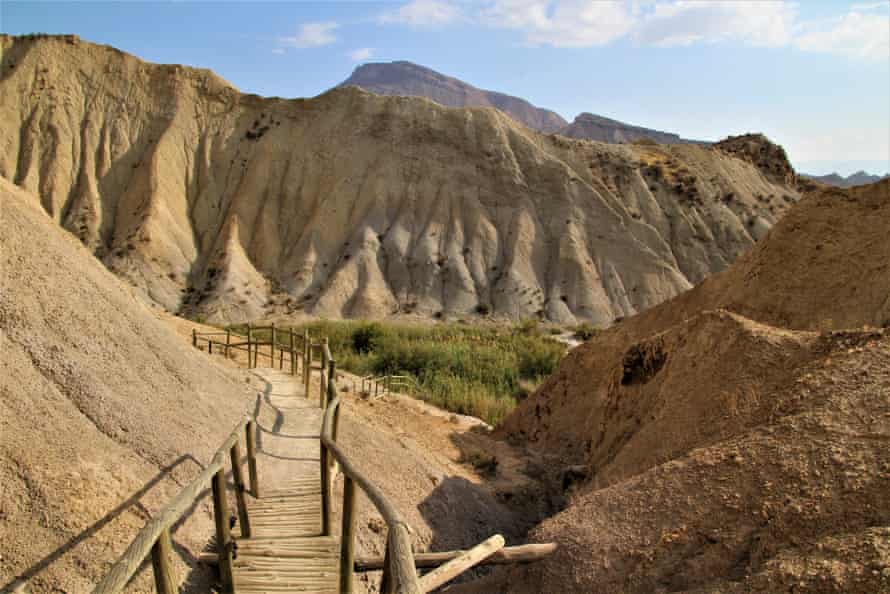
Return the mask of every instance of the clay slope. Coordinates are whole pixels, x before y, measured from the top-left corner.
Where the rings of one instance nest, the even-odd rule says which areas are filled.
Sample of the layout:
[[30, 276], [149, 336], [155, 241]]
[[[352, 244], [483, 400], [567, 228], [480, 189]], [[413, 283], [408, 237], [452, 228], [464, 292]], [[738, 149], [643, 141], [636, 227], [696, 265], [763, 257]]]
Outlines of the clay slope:
[[875, 184], [846, 190], [821, 187], [812, 192], [783, 218], [757, 246], [738, 260], [731, 268], [710, 278], [692, 290], [623, 324], [619, 331], [632, 338], [639, 338], [667, 328], [703, 310], [724, 308], [770, 325], [801, 330], [826, 330], [852, 328], [866, 325], [887, 327], [890, 322], [890, 240], [887, 223], [890, 219], [890, 179]]
[[537, 107], [521, 98], [497, 92], [479, 89], [455, 78], [447, 76], [428, 68], [406, 61], [396, 61], [389, 63], [370, 63], [359, 66], [341, 86], [357, 86], [371, 92], [386, 95], [418, 96], [427, 98], [448, 107], [493, 107], [502, 111], [517, 121], [533, 129], [548, 133], [558, 132], [569, 123], [553, 111]]
[[[70, 235], [62, 231], [39, 207], [37, 199], [0, 178], [0, 390], [0, 590], [20, 577], [30, 580], [30, 592], [88, 592], [148, 518], [197, 474], [252, 402], [244, 390], [244, 382], [217, 367], [159, 322], [147, 307]], [[178, 573], [197, 589], [209, 588], [192, 563], [213, 530], [210, 508], [204, 499], [176, 531]], [[149, 572], [138, 579], [132, 591], [153, 591]]]
[[[789, 167], [712, 147], [603, 144], [538, 135], [493, 109], [450, 109], [423, 99], [377, 96], [352, 87], [336, 89], [311, 100], [286, 100], [243, 95], [207, 71], [148, 64], [113, 49], [61, 38], [25, 39], [5, 36], [3, 46], [0, 113], [7, 124], [0, 131], [0, 174], [41, 196], [43, 206], [55, 220], [80, 237], [109, 268], [166, 308], [219, 321], [307, 313], [328, 316], [378, 317], [398, 313], [466, 315], [488, 310], [511, 319], [539, 316], [567, 324], [582, 318], [600, 324], [646, 309], [685, 290], [723, 268], [754, 244], [799, 196], [793, 180], [775, 178], [772, 171]], [[783, 155], [760, 136], [749, 141], [760, 155]]]
[[[796, 592], [872, 593], [890, 591], [890, 339], [886, 330], [823, 334], [777, 330], [725, 312], [711, 312], [622, 350], [606, 342], [594, 341], [595, 349], [574, 355], [536, 404], [555, 413], [527, 435], [561, 451], [571, 451], [582, 465], [587, 479], [570, 494], [567, 508], [535, 528], [531, 538], [557, 540], [563, 546], [550, 561], [509, 576], [507, 592], [557, 591], [618, 593], [687, 592], [691, 593]], [[569, 430], [569, 410], [577, 430]]]
[[[804, 198], [751, 253], [703, 285], [646, 313], [630, 318], [574, 350], [551, 378], [503, 424], [501, 431], [573, 467], [554, 487], [574, 489], [566, 509], [538, 527], [535, 538], [555, 538], [566, 545], [553, 560], [523, 575], [511, 575], [510, 585], [528, 584], [529, 590], [627, 592], [890, 592], [890, 335], [886, 329], [870, 330], [886, 319], [890, 280], [890, 240], [886, 234], [890, 181], [852, 190], [822, 190]], [[826, 331], [835, 327], [864, 327], [858, 330]]]

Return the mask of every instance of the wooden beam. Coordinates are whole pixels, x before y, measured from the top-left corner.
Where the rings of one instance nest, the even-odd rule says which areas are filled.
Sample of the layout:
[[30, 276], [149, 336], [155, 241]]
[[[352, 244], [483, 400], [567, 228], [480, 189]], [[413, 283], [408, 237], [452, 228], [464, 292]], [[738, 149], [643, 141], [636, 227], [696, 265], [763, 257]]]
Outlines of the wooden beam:
[[[552, 543], [515, 546], [502, 548], [476, 565], [499, 565], [517, 563], [526, 563], [539, 561], [547, 557], [557, 549], [557, 545]], [[465, 549], [441, 552], [425, 553], [418, 553], [414, 555], [415, 564], [416, 568], [435, 568], [465, 553]], [[384, 557], [365, 557], [356, 559], [354, 563], [354, 571], [359, 572], [378, 571], [384, 569], [386, 561]]]
[[503, 548], [505, 544], [503, 536], [497, 534], [484, 541], [461, 555], [442, 565], [418, 579], [421, 592], [429, 592], [438, 588], [474, 566], [497, 551]]

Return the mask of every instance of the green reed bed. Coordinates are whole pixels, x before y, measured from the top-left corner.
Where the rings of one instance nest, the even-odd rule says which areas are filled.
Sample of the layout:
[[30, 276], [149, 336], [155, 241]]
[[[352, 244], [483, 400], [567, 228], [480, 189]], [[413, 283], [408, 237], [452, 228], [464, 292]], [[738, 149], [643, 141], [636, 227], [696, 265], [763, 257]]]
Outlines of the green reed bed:
[[[430, 325], [399, 323], [352, 321], [317, 321], [294, 326], [299, 334], [308, 329], [313, 336], [326, 336], [338, 367], [359, 375], [401, 374], [413, 377], [420, 387], [418, 396], [438, 406], [457, 413], [475, 416], [495, 425], [513, 409], [519, 399], [556, 368], [565, 350], [565, 346], [545, 335], [532, 322], [513, 326], [485, 326], [443, 323]], [[232, 327], [240, 332], [245, 327]]]

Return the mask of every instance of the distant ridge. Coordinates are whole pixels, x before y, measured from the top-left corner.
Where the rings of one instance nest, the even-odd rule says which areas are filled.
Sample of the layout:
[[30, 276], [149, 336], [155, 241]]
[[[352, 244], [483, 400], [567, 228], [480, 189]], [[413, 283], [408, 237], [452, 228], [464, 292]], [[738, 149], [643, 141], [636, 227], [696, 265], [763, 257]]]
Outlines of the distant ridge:
[[682, 138], [677, 134], [655, 130], [633, 125], [585, 112], [578, 115], [572, 123], [558, 132], [563, 135], [574, 138], [612, 143], [625, 143], [647, 138], [660, 144], [706, 144], [706, 143]]
[[661, 144], [683, 144], [700, 142], [684, 139], [676, 134], [633, 125], [585, 112], [578, 115], [571, 124], [553, 111], [538, 107], [521, 98], [498, 92], [479, 89], [460, 80], [408, 61], [397, 61], [388, 63], [370, 63], [359, 66], [340, 86], [356, 86], [378, 94], [425, 97], [448, 107], [493, 107], [502, 111], [517, 121], [533, 129], [546, 133], [556, 133], [573, 138], [611, 143], [626, 143], [646, 138]]
[[389, 63], [373, 63], [360, 65], [341, 86], [356, 86], [381, 95], [404, 95], [425, 97], [449, 107], [495, 107], [528, 127], [548, 133], [556, 132], [568, 125], [564, 119], [553, 111], [537, 107], [523, 99], [501, 93], [479, 89], [469, 84], [408, 61], [397, 61]]
[[890, 174], [880, 175], [873, 175], [861, 170], [846, 177], [844, 177], [836, 173], [820, 176], [801, 173], [803, 177], [829, 185], [837, 187], [846, 188], [874, 183], [886, 178], [890, 177]]

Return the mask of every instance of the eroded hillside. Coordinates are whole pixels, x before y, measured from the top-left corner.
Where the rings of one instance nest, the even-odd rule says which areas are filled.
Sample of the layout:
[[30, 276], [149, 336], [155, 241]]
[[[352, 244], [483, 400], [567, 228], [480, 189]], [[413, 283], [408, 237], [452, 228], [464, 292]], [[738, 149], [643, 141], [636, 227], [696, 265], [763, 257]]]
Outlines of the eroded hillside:
[[[146, 521], [202, 470], [218, 446], [253, 403], [242, 377], [215, 365], [167, 328], [137, 296], [97, 262], [74, 238], [60, 230], [35, 203], [37, 199], [0, 178], [0, 400], [0, 539], [1, 543], [0, 590], [13, 585], [18, 578], [29, 582], [29, 592], [88, 592]], [[208, 500], [202, 497], [177, 528], [176, 572], [197, 590], [209, 591], [208, 574], [197, 569], [196, 559], [214, 528]], [[153, 591], [150, 574], [145, 573], [132, 584], [131, 592]]]
[[[798, 197], [794, 177], [778, 179], [772, 172], [788, 166], [731, 154], [717, 146], [608, 145], [534, 133], [493, 109], [449, 109], [423, 99], [378, 96], [352, 88], [336, 89], [311, 100], [287, 100], [242, 94], [208, 71], [149, 64], [111, 48], [62, 37], [31, 39], [2, 36], [0, 174], [39, 196], [51, 217], [76, 235], [113, 271], [169, 310], [204, 314], [209, 320], [242, 320], [277, 314], [376, 317], [409, 312], [440, 316], [491, 312], [513, 318], [542, 316], [561, 323], [584, 319], [603, 325], [658, 304], [721, 270], [754, 244]], [[759, 136], [749, 142], [758, 155], [785, 155]]]
[[803, 198], [750, 254], [693, 290], [607, 330], [573, 351], [554, 375], [505, 422], [501, 433], [549, 456], [567, 471], [555, 474], [554, 490], [566, 490], [567, 507], [534, 530], [533, 538], [556, 540], [563, 544], [552, 560], [510, 575], [496, 591], [715, 592], [890, 592], [890, 347], [888, 298], [890, 294], [889, 181], [850, 190], [823, 189]]

